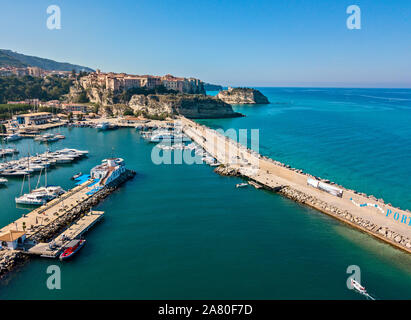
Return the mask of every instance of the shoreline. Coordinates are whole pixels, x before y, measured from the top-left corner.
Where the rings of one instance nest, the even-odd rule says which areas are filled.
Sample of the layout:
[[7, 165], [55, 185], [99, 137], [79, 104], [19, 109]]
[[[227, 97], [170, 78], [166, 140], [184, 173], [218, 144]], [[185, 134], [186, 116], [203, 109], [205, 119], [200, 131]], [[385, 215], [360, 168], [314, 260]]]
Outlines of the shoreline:
[[[407, 211], [385, 204], [383, 200], [339, 186], [332, 182], [332, 186], [337, 186], [344, 191], [344, 196], [340, 198], [306, 185], [307, 178], [317, 178], [307, 173], [261, 155], [222, 135], [216, 131], [186, 118], [181, 117], [184, 133], [224, 165], [213, 170], [219, 174], [229, 176], [237, 176], [254, 181], [265, 189], [278, 193], [298, 203], [306, 205], [330, 216], [358, 230], [368, 234], [404, 252], [411, 254], [411, 214]], [[355, 203], [366, 203], [372, 200], [376, 205], [384, 207], [383, 214], [379, 213], [376, 207], [355, 206]], [[406, 218], [406, 223], [400, 223], [399, 219], [395, 220], [393, 218], [396, 213]], [[233, 155], [240, 160], [232, 161]], [[323, 181], [330, 181], [321, 179]]]

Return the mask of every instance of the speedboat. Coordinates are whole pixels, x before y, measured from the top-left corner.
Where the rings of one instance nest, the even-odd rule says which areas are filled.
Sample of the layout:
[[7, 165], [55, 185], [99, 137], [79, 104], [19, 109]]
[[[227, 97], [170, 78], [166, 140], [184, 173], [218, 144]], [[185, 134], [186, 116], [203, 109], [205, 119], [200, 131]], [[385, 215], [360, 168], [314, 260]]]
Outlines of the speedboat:
[[70, 258], [83, 247], [86, 241], [87, 240], [77, 240], [77, 239], [69, 242], [65, 247], [66, 248], [61, 254], [59, 257], [60, 260], [66, 260]]
[[9, 181], [5, 178], [1, 178], [0, 176], [0, 186], [4, 185]]
[[66, 156], [60, 155], [62, 156], [58, 156], [55, 158], [57, 163], [69, 163], [75, 160], [74, 159], [73, 157]]
[[240, 184], [236, 184], [236, 188], [241, 188], [246, 187], [249, 185], [246, 183], [238, 183]]
[[80, 172], [76, 174], [71, 177], [72, 180], [74, 180], [80, 177], [82, 174], [81, 172]]
[[366, 287], [361, 286], [361, 284], [355, 280], [353, 279], [351, 279], [351, 284], [354, 289], [360, 293], [366, 295], [368, 294], [365, 288]]

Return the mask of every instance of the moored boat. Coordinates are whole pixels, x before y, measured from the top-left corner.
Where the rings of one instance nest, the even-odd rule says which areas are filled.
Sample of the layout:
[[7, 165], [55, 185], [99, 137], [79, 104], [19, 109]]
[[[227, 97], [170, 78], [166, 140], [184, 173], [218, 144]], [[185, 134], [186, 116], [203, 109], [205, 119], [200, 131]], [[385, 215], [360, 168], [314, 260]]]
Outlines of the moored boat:
[[76, 239], [71, 241], [65, 246], [66, 249], [60, 254], [59, 259], [62, 260], [66, 260], [70, 258], [83, 247], [86, 241], [87, 240], [80, 240]]
[[71, 177], [72, 180], [74, 180], [80, 177], [82, 174], [81, 172], [80, 172], [76, 174]]
[[240, 184], [236, 184], [236, 188], [241, 188], [246, 187], [249, 185], [246, 183], [238, 183]]

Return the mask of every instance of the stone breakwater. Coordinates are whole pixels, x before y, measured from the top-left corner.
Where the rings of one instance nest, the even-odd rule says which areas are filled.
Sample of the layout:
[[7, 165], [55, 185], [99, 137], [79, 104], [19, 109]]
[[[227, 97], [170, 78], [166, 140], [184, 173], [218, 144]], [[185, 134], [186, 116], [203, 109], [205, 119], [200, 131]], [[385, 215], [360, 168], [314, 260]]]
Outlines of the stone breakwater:
[[[385, 204], [384, 200], [345, 188], [326, 179], [322, 179], [306, 173], [301, 170], [263, 156], [214, 130], [182, 117], [183, 129], [188, 136], [222, 164], [215, 171], [220, 174], [231, 176], [239, 176], [252, 181], [254, 186], [283, 194], [293, 200], [310, 206], [335, 218], [409, 253], [411, 253], [411, 216], [408, 210], [403, 210], [394, 207], [390, 204]], [[338, 187], [343, 190], [342, 196], [338, 197], [313, 187], [307, 184], [307, 178], [313, 178]], [[383, 212], [373, 207], [360, 207], [353, 203], [367, 203], [371, 201], [383, 208]]]
[[[275, 191], [284, 196], [292, 200], [301, 204], [307, 205], [335, 218], [360, 230], [373, 235], [374, 236], [406, 251], [410, 252], [411, 248], [411, 239], [407, 237], [403, 236], [387, 227], [382, 227], [364, 218], [353, 215], [347, 210], [343, 210], [337, 207], [319, 199], [318, 198], [300, 191], [288, 186], [282, 186]], [[213, 170], [218, 174], [225, 176], [241, 177], [247, 179], [249, 178], [242, 175], [240, 171], [236, 168], [222, 165]], [[273, 189], [263, 185], [262, 187], [273, 192]], [[330, 182], [328, 180], [322, 179], [325, 181]]]
[[[62, 232], [74, 222], [84, 216], [92, 207], [96, 205], [117, 189], [121, 185], [128, 180], [132, 179], [137, 174], [131, 170], [127, 170], [123, 175], [113, 182], [94, 194], [94, 195], [80, 204], [74, 207], [65, 214], [43, 228], [30, 237], [30, 240], [34, 240], [38, 242], [47, 242], [53, 239], [54, 237]], [[28, 260], [30, 256], [23, 251], [19, 250], [10, 250], [4, 249], [0, 251], [0, 277], [2, 277], [15, 268]]]

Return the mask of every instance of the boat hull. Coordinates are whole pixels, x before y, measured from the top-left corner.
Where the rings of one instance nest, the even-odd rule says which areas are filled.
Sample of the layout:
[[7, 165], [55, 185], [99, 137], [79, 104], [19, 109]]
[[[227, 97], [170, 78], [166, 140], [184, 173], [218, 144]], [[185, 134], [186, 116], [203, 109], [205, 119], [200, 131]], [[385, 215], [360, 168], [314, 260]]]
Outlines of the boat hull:
[[65, 255], [65, 253], [67, 249], [59, 256], [59, 258], [62, 262], [63, 261], [67, 260], [73, 257], [84, 245], [86, 241], [87, 240], [81, 240], [79, 244], [76, 249], [70, 252], [69, 254]]

